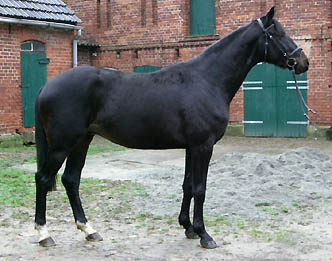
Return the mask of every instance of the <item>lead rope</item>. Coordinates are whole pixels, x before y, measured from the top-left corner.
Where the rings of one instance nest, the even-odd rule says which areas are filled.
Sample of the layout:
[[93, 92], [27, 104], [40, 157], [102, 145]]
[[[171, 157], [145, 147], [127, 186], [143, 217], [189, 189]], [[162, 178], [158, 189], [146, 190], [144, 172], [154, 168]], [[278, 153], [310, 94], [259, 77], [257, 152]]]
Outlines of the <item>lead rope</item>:
[[317, 140], [317, 132], [319, 127], [318, 126], [314, 121], [312, 121], [308, 114], [309, 111], [323, 120], [326, 120], [326, 118], [318, 113], [314, 110], [309, 107], [305, 101], [305, 100], [299, 88], [296, 77], [295, 69], [295, 65], [293, 66], [292, 67], [292, 73], [296, 88], [297, 93], [299, 100], [301, 109], [305, 118], [308, 120], [308, 123], [313, 125], [315, 129], [315, 140]]

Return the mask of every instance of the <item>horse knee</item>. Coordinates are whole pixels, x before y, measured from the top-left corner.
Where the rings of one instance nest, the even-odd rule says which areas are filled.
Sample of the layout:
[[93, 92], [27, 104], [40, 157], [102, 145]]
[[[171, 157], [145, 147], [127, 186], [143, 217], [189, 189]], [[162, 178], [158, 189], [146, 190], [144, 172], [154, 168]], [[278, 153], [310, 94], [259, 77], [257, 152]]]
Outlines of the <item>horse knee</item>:
[[200, 235], [205, 232], [205, 228], [204, 223], [202, 220], [196, 221], [198, 220], [194, 220], [193, 223], [193, 228], [194, 232], [198, 234], [199, 235]]

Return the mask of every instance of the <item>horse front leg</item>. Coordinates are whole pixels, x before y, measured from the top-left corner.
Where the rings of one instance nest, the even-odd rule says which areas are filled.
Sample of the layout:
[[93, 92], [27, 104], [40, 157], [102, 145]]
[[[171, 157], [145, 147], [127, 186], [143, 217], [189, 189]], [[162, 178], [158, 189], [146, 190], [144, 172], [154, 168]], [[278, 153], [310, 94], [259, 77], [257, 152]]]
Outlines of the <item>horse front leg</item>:
[[62, 182], [65, 187], [73, 213], [77, 228], [85, 233], [87, 241], [103, 241], [102, 237], [97, 233], [87, 221], [81, 202], [79, 194], [79, 188], [80, 184], [81, 172], [85, 163], [86, 156], [88, 148], [93, 136], [86, 136], [81, 142], [77, 144], [74, 150], [68, 155], [65, 171], [62, 177]]
[[179, 224], [183, 226], [185, 230], [185, 234], [188, 239], [197, 239], [200, 237], [194, 232], [192, 224], [190, 220], [190, 216], [189, 214], [191, 201], [193, 196], [192, 191], [192, 175], [190, 156], [190, 152], [191, 151], [187, 150], [186, 151], [185, 172], [183, 184], [182, 189], [183, 187], [183, 197], [180, 214], [179, 217]]
[[213, 239], [206, 231], [203, 218], [203, 206], [205, 199], [207, 176], [209, 164], [212, 154], [213, 149], [213, 145], [205, 144], [204, 145], [197, 147], [191, 149], [191, 160], [193, 180], [193, 188], [192, 188], [194, 200], [194, 213], [193, 226], [194, 232], [198, 234], [201, 239], [200, 243], [203, 248], [212, 249], [217, 247], [216, 243]]

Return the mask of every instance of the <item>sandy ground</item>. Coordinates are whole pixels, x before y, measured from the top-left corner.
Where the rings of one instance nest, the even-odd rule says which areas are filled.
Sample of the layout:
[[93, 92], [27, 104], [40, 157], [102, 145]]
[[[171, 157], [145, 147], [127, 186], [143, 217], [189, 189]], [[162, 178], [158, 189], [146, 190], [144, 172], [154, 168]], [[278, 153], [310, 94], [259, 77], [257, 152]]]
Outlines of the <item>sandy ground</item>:
[[[180, 208], [182, 192], [181, 187], [184, 169], [184, 151], [179, 150], [167, 151], [145, 151], [129, 150], [121, 152], [101, 153], [88, 158], [82, 177], [91, 177], [122, 182], [133, 190], [139, 190], [140, 194], [130, 192], [119, 195], [114, 195], [101, 202], [90, 201], [82, 195], [82, 200], [89, 218], [98, 232], [103, 236], [104, 241], [97, 243], [86, 242], [82, 233], [76, 230], [69, 206], [57, 208], [57, 203], [52, 203], [49, 207], [51, 213], [48, 218], [48, 225], [57, 245], [51, 248], [43, 248], [38, 245], [36, 233], [33, 229], [33, 209], [10, 209], [0, 215], [0, 260], [173, 260], [263, 260], [267, 259], [282, 260], [332, 260], [332, 145], [330, 141], [323, 141], [287, 139], [251, 139], [227, 138], [216, 146], [210, 166], [204, 215], [208, 232], [213, 236], [219, 247], [213, 250], [200, 249], [199, 240], [189, 240], [184, 237], [183, 231], [177, 224], [177, 216]], [[27, 213], [28, 218], [14, 219], [10, 217], [21, 212]], [[17, 168], [33, 171], [34, 165], [26, 164]], [[64, 192], [53, 192], [54, 199]]]

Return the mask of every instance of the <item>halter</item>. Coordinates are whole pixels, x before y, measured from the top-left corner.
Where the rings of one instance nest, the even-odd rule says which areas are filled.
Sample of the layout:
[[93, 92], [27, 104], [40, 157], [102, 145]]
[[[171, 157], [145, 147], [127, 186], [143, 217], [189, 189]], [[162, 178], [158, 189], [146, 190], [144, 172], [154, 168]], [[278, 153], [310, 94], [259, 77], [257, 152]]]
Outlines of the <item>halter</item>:
[[265, 28], [263, 23], [259, 17], [257, 20], [257, 21], [263, 31], [265, 35], [265, 48], [264, 61], [266, 61], [268, 48], [269, 43], [268, 40], [271, 39], [282, 53], [283, 53], [283, 55], [287, 60], [287, 66], [291, 68], [295, 66], [297, 63], [295, 59], [291, 57], [297, 52], [299, 51], [303, 52], [302, 48], [298, 47], [296, 47], [289, 55], [283, 46], [273, 38], [273, 36], [268, 32], [270, 28], [271, 28], [275, 25], [273, 24], [272, 23], [269, 27]]

